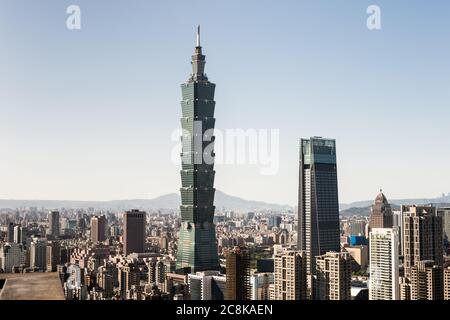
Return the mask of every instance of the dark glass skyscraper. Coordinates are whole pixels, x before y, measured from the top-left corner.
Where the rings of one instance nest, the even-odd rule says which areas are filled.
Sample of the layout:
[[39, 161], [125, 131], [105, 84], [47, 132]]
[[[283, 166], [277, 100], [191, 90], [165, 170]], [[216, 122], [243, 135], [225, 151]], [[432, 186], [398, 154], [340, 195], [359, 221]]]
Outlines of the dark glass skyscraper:
[[305, 251], [306, 255], [307, 269], [308, 274], [315, 274], [315, 257], [324, 254], [329, 251], [340, 252], [340, 246], [339, 210], [336, 159], [336, 147], [335, 140], [324, 139], [320, 137], [314, 137], [310, 139], [301, 139], [300, 152], [299, 189], [298, 214], [298, 249]]
[[48, 234], [54, 239], [55, 239], [59, 238], [60, 234], [60, 216], [59, 211], [50, 211], [48, 217], [49, 221]]
[[130, 211], [125, 212], [123, 216], [123, 250], [125, 256], [131, 253], [141, 253], [145, 252], [146, 221], [146, 212], [134, 209]]
[[219, 267], [215, 229], [213, 221], [215, 208], [214, 203], [214, 155], [211, 144], [214, 140], [212, 133], [215, 123], [214, 113], [215, 105], [214, 96], [215, 84], [211, 83], [204, 72], [205, 60], [200, 43], [200, 29], [198, 29], [197, 42], [192, 60], [192, 73], [187, 82], [181, 85], [182, 93], [182, 114], [181, 123], [183, 131], [182, 141], [181, 200], [180, 208], [182, 223], [178, 245], [177, 262], [177, 268], [190, 268], [192, 272], [214, 270]]

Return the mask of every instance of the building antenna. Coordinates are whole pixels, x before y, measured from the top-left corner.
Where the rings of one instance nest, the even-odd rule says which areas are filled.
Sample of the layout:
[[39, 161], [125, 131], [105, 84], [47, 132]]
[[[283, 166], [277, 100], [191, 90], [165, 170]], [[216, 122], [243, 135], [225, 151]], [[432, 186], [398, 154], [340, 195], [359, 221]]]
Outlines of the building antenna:
[[196, 46], [199, 47], [200, 47], [200, 25], [198, 25], [197, 32], [197, 37]]

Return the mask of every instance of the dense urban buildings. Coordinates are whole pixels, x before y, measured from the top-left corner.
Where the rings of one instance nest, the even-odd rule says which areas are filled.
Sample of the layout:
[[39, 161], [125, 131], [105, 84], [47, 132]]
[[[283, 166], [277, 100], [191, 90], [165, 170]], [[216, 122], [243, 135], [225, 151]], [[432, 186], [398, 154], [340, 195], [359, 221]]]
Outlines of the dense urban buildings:
[[315, 257], [330, 251], [340, 252], [339, 227], [339, 213], [338, 192], [336, 158], [336, 144], [334, 140], [325, 139], [318, 137], [314, 137], [310, 139], [301, 139], [300, 146], [300, 165], [298, 213], [298, 249], [306, 253], [306, 262], [308, 275], [315, 273]]
[[181, 201], [180, 209], [182, 220], [182, 224], [178, 246], [177, 261], [177, 268], [189, 268], [192, 273], [208, 270], [217, 270], [219, 266], [214, 220], [215, 209], [214, 204], [214, 155], [212, 150], [207, 154], [207, 147], [215, 137], [209, 137], [206, 142], [201, 138], [214, 128], [215, 122], [214, 114], [215, 104], [214, 98], [215, 84], [211, 83], [205, 73], [205, 60], [200, 43], [200, 26], [197, 35], [197, 42], [192, 60], [192, 73], [187, 82], [181, 85], [182, 91], [182, 116], [181, 121], [183, 132], [182, 140]]
[[[198, 272], [180, 272], [176, 265], [177, 245], [181, 225], [181, 216], [177, 210], [164, 211], [148, 209], [145, 224], [143, 210], [127, 211], [142, 214], [136, 226], [143, 227], [142, 250], [124, 253], [125, 231], [130, 225], [126, 212], [119, 210], [83, 209], [59, 209], [61, 221], [77, 221], [77, 225], [67, 224], [69, 232], [61, 233], [59, 239], [49, 239], [48, 211], [44, 208], [23, 208], [18, 217], [13, 209], [0, 209], [0, 269], [7, 275], [13, 273], [55, 273], [61, 281], [65, 299], [100, 300], [121, 299], [154, 300], [168, 299], [172, 300], [207, 299], [225, 300], [230, 292], [234, 296], [249, 295], [252, 300], [350, 299], [360, 300], [425, 299], [449, 299], [449, 258], [442, 250], [442, 263], [436, 263], [433, 259], [422, 258], [414, 264], [409, 277], [405, 277], [403, 257], [399, 254], [398, 227], [371, 229], [367, 239], [365, 233], [361, 234], [361, 229], [369, 220], [369, 215], [341, 216], [341, 250], [316, 256], [316, 271], [311, 280], [311, 288], [307, 288], [306, 253], [296, 250], [296, 240], [295, 216], [293, 211], [279, 212], [267, 211], [239, 212], [220, 209], [215, 216], [218, 255], [221, 269]], [[105, 242], [92, 242], [90, 228], [82, 227], [90, 224], [95, 216], [105, 216]], [[20, 234], [20, 243], [8, 243], [8, 221], [13, 222], [16, 235]], [[418, 227], [427, 225], [423, 220], [435, 218], [418, 219]], [[422, 230], [423, 238], [430, 243], [429, 235]], [[442, 248], [445, 239], [435, 243]], [[239, 247], [245, 248], [245, 254], [241, 256]], [[403, 211], [409, 217], [411, 209]]]
[[124, 213], [123, 218], [123, 251], [125, 255], [132, 253], [143, 253], [144, 251], [145, 236], [146, 224], [146, 212], [141, 211], [137, 210], [132, 210]]

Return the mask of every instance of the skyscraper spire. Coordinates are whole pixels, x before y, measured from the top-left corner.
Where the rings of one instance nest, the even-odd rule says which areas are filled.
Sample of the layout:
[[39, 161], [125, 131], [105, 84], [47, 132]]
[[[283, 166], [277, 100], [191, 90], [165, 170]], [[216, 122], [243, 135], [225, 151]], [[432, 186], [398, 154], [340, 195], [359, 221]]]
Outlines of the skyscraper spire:
[[196, 46], [196, 47], [200, 47], [201, 46], [200, 43], [200, 25], [198, 25], [197, 31]]
[[197, 38], [195, 50], [194, 54], [192, 57], [192, 72], [191, 76], [190, 81], [206, 81], [208, 80], [206, 74], [204, 73], [205, 63], [205, 57], [202, 53], [202, 48], [200, 44], [200, 25], [198, 25], [197, 34]]

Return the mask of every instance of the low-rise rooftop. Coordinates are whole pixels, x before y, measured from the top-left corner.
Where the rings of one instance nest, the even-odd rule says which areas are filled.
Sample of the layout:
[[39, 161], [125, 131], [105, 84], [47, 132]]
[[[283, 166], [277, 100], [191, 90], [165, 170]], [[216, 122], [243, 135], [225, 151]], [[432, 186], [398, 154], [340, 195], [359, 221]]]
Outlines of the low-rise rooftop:
[[36, 273], [0, 274], [0, 300], [63, 300], [65, 299], [63, 290], [58, 273]]

